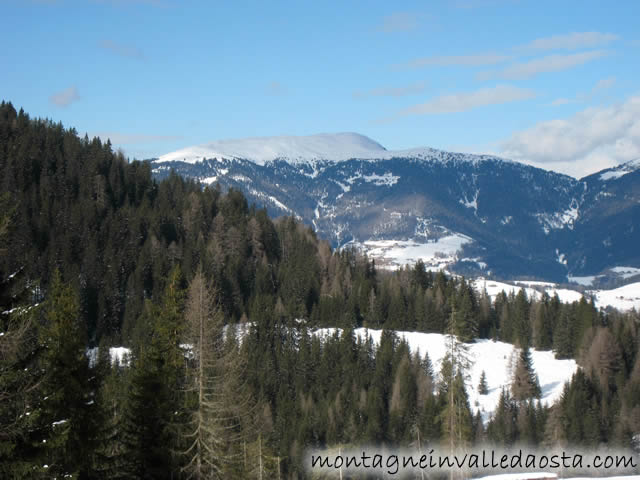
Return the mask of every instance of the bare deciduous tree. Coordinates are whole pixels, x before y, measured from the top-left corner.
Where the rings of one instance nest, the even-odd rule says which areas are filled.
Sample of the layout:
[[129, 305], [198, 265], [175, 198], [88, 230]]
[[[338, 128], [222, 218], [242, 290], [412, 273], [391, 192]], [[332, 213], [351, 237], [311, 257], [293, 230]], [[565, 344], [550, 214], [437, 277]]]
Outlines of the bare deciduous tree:
[[190, 412], [189, 418], [184, 430], [185, 448], [182, 453], [186, 458], [184, 470], [188, 478], [200, 479], [225, 478], [242, 460], [242, 443], [244, 439], [246, 416], [250, 414], [249, 398], [243, 384], [243, 364], [234, 339], [225, 341], [223, 312], [216, 303], [217, 295], [216, 290], [208, 284], [200, 269], [190, 284], [185, 314], [186, 326], [184, 338], [184, 345], [188, 352], [187, 377], [185, 392]]

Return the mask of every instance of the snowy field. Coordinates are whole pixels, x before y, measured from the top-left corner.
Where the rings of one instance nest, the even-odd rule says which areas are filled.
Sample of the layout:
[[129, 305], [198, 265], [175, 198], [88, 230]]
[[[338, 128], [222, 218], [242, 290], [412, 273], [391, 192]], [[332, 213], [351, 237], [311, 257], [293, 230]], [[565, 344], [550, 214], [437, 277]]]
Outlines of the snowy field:
[[[474, 280], [474, 286], [480, 293], [485, 289], [493, 301], [499, 293], [503, 291], [508, 295], [511, 293], [517, 294], [520, 289], [524, 289], [528, 298], [540, 299], [542, 294], [539, 289], [545, 290], [552, 298], [556, 293], [561, 301], [570, 303], [575, 301], [579, 301], [582, 297], [581, 293], [573, 290], [558, 288], [554, 285], [543, 282], [517, 282], [515, 283], [530, 285], [526, 286], [513, 285], [497, 281], [480, 278]], [[612, 307], [624, 311], [628, 311], [633, 309], [640, 310], [640, 282], [636, 282], [611, 290], [587, 290], [585, 295], [594, 297], [596, 307], [601, 308]]]
[[[480, 411], [485, 422], [496, 409], [502, 388], [509, 388], [519, 351], [511, 344], [482, 339], [469, 344], [469, 359], [472, 364], [466, 384], [471, 408], [473, 412]], [[565, 382], [571, 379], [578, 367], [574, 360], [556, 360], [552, 351], [531, 350], [533, 365], [538, 375], [542, 393], [541, 400], [543, 404], [551, 405], [561, 396]], [[442, 334], [414, 332], [396, 331], [398, 339], [406, 341], [412, 354], [417, 352], [422, 356], [427, 353], [431, 361], [436, 381], [447, 349], [446, 336]], [[124, 347], [110, 347], [111, 360], [113, 365], [128, 366], [130, 359], [130, 350]], [[353, 332], [362, 341], [369, 335], [375, 347], [379, 344], [383, 330], [359, 328]], [[312, 334], [324, 338], [343, 333], [341, 329], [333, 328], [316, 329]], [[478, 394], [478, 385], [483, 371], [485, 372], [489, 394], [483, 395]], [[248, 323], [236, 327], [236, 334], [240, 340], [247, 334]], [[95, 365], [99, 349], [95, 348], [87, 351], [91, 364]]]
[[429, 242], [420, 242], [413, 240], [404, 241], [390, 240], [368, 240], [362, 243], [352, 244], [364, 252], [371, 258], [375, 259], [378, 266], [385, 269], [396, 270], [405, 265], [415, 264], [418, 260], [422, 260], [428, 270], [436, 271], [447, 268], [451, 264], [458, 260], [458, 253], [464, 245], [472, 241], [470, 237], [454, 233]]
[[[469, 358], [473, 363], [467, 383], [467, 391], [472, 412], [480, 411], [486, 422], [497, 406], [502, 388], [509, 388], [519, 351], [511, 344], [486, 340], [479, 340], [469, 345]], [[531, 351], [534, 369], [538, 375], [542, 393], [542, 404], [551, 405], [560, 398], [564, 385], [579, 368], [574, 360], [556, 360], [552, 351]], [[441, 364], [446, 352], [446, 336], [441, 334], [397, 331], [398, 339], [404, 339], [412, 352], [418, 352], [422, 355], [428, 353], [437, 379]], [[379, 344], [382, 330], [359, 328], [354, 331], [358, 338], [365, 339], [368, 334], [375, 345]], [[478, 394], [478, 386], [482, 372], [485, 371], [489, 393], [485, 395]], [[330, 336], [341, 329], [326, 328], [317, 330], [314, 334], [324, 336]]]
[[[394, 240], [368, 240], [361, 243], [355, 242], [348, 244], [359, 249], [375, 260], [378, 267], [390, 270], [396, 270], [406, 265], [413, 265], [419, 260], [423, 261], [427, 270], [432, 271], [445, 270], [452, 264], [459, 260], [459, 253], [464, 245], [473, 242], [471, 238], [456, 232], [434, 241], [422, 242], [411, 240], [398, 241]], [[575, 290], [564, 288], [559, 288], [553, 283], [537, 281], [517, 281], [511, 284], [479, 277], [472, 282], [479, 293], [485, 289], [493, 301], [500, 292], [517, 294], [523, 288], [528, 297], [540, 299], [544, 290], [552, 297], [557, 294], [561, 301], [568, 303], [581, 300], [583, 294]], [[640, 310], [640, 281], [611, 290], [586, 290], [587, 297], [593, 296], [597, 307], [602, 308], [612, 307], [623, 311]], [[640, 270], [632, 267], [615, 267], [610, 269], [625, 279], [637, 275]], [[573, 281], [587, 287], [597, 277], [569, 277]]]

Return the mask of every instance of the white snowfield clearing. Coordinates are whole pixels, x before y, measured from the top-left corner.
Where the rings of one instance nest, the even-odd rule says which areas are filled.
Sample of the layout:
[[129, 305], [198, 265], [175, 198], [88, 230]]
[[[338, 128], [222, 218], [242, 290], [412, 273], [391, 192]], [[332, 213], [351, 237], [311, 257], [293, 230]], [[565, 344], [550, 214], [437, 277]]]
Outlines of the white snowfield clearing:
[[[475, 289], [480, 292], [486, 289], [487, 293], [492, 300], [495, 300], [496, 296], [503, 291], [508, 295], [511, 293], [517, 294], [522, 288], [529, 298], [541, 299], [542, 295], [542, 289], [551, 297], [557, 294], [561, 301], [567, 303], [578, 301], [583, 297], [582, 293], [574, 290], [558, 288], [552, 284], [546, 284], [543, 282], [515, 282], [518, 283], [527, 283], [530, 287], [525, 287], [487, 279], [480, 277], [473, 281]], [[612, 307], [622, 311], [628, 311], [633, 309], [640, 310], [640, 282], [636, 282], [611, 290], [587, 290], [585, 293], [587, 297], [593, 296], [597, 308], [603, 308]], [[540, 289], [533, 288], [534, 285]]]
[[[473, 412], [480, 412], [484, 421], [487, 422], [497, 407], [502, 389], [510, 389], [513, 374], [520, 351], [510, 344], [483, 339], [479, 339], [468, 345], [468, 357], [472, 365], [466, 383], [470, 406]], [[551, 405], [560, 399], [565, 383], [569, 381], [578, 368], [575, 360], [557, 360], [552, 351], [539, 351], [531, 349], [531, 355], [534, 369], [538, 376], [542, 394], [540, 400], [545, 405]], [[435, 380], [439, 382], [439, 374], [442, 362], [447, 350], [447, 336], [442, 334], [400, 331], [395, 331], [397, 338], [406, 342], [412, 354], [417, 353], [422, 357], [428, 354], [433, 370]], [[111, 365], [130, 366], [131, 350], [124, 347], [110, 347]], [[375, 347], [379, 346], [382, 330], [376, 329], [359, 328], [354, 330], [356, 337], [363, 341], [369, 336]], [[342, 328], [322, 328], [311, 331], [311, 334], [324, 338], [342, 334]], [[235, 324], [235, 334], [240, 341], [247, 336], [251, 323]], [[478, 389], [483, 370], [485, 372], [488, 390], [487, 395], [480, 395]], [[98, 348], [87, 350], [91, 366], [97, 363]], [[191, 345], [181, 345], [188, 357]]]
[[[485, 423], [497, 407], [502, 388], [509, 389], [519, 352], [512, 344], [482, 339], [469, 344], [469, 358], [472, 364], [466, 384], [471, 408], [474, 413], [479, 410]], [[560, 398], [565, 384], [577, 370], [578, 366], [575, 360], [556, 360], [553, 351], [541, 351], [531, 350], [534, 369], [538, 376], [542, 393], [541, 402], [546, 405], [552, 405]], [[447, 351], [446, 334], [395, 331], [397, 338], [406, 341], [412, 353], [418, 352], [422, 356], [427, 353], [431, 361], [434, 373], [437, 381], [442, 361]], [[379, 345], [382, 330], [359, 328], [354, 331], [358, 338], [365, 339], [369, 334], [375, 346]], [[485, 372], [488, 389], [488, 395], [479, 395], [478, 386], [483, 371]], [[315, 330], [314, 335], [330, 336], [337, 332], [341, 333], [341, 329], [327, 328]]]
[[489, 280], [479, 276], [473, 283], [476, 290], [480, 292], [486, 289], [488, 296], [493, 300], [503, 291], [508, 295], [512, 293], [517, 294], [520, 290], [524, 290], [528, 298], [540, 299], [543, 293], [539, 290], [543, 290], [549, 294], [552, 298], [556, 293], [561, 301], [570, 303], [581, 299], [583, 295], [579, 292], [574, 290], [556, 288], [554, 284], [543, 282], [517, 282], [528, 286], [514, 285], [494, 280]]
[[392, 270], [396, 270], [406, 265], [410, 265], [422, 260], [428, 270], [436, 271], [444, 269], [458, 260], [458, 255], [464, 245], [473, 241], [470, 237], [457, 233], [453, 233], [432, 241], [427, 241], [405, 240], [401, 241], [391, 240], [368, 240], [362, 243], [352, 242], [348, 246], [354, 246], [375, 260], [378, 267]]
[[623, 311], [633, 309], [640, 310], [640, 282], [636, 282], [611, 290], [601, 290], [591, 291], [595, 298], [596, 305], [604, 307], [611, 306]]

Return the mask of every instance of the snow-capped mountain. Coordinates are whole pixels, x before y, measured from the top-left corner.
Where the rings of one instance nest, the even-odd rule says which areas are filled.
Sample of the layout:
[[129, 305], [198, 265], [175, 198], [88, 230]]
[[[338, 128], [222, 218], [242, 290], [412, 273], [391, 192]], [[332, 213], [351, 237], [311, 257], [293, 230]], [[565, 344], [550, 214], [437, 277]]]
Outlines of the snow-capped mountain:
[[245, 159], [261, 165], [277, 159], [286, 160], [292, 163], [307, 163], [319, 160], [332, 161], [342, 161], [354, 158], [378, 158], [386, 153], [386, 149], [376, 142], [365, 136], [354, 133], [340, 133], [336, 134], [320, 134], [302, 137], [296, 136], [258, 137], [242, 139], [221, 140], [198, 146], [186, 148], [161, 156], [156, 163], [178, 161], [193, 163], [207, 159]]
[[492, 156], [455, 153], [426, 148], [397, 151], [388, 150], [373, 140], [353, 132], [296, 137], [274, 137], [218, 141], [177, 151], [152, 160], [153, 173], [161, 179], [172, 170], [207, 184], [219, 183], [223, 189], [234, 188], [243, 191], [250, 201], [267, 208], [271, 215], [295, 215], [310, 225], [336, 247], [352, 245], [366, 250], [381, 263], [392, 268], [421, 259], [431, 268], [447, 268], [465, 274], [492, 274], [506, 278], [528, 276], [558, 281], [600, 274], [606, 269], [619, 266], [640, 267], [640, 232], [634, 227], [640, 224], [640, 160], [589, 176], [581, 180]]

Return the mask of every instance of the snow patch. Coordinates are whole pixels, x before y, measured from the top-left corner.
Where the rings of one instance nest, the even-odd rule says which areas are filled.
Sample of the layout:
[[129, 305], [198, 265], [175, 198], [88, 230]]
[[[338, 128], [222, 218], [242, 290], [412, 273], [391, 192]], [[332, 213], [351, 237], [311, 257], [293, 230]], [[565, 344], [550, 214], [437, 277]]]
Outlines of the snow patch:
[[[529, 282], [530, 287], [524, 287], [487, 279], [480, 277], [473, 281], [474, 288], [480, 292], [486, 291], [488, 296], [494, 301], [497, 295], [504, 291], [506, 295], [517, 294], [520, 290], [524, 290], [528, 298], [534, 298], [540, 300], [544, 291], [551, 297], [557, 294], [560, 300], [565, 303], [572, 303], [576, 301], [580, 301], [583, 297], [582, 293], [574, 290], [559, 288], [553, 284], [549, 286], [539, 285], [532, 285], [533, 282]], [[593, 297], [596, 308], [603, 308], [612, 307], [622, 311], [628, 311], [633, 309], [640, 310], [640, 282], [636, 282], [625, 286], [610, 290], [588, 290], [584, 293], [587, 297]], [[539, 288], [532, 288], [536, 286]]]
[[615, 179], [619, 178], [627, 174], [629, 172], [621, 171], [608, 171], [603, 173], [602, 173], [599, 178], [604, 181]]
[[395, 176], [389, 172], [384, 173], [386, 174], [380, 175], [375, 174], [367, 175], [363, 176], [364, 181], [368, 183], [373, 183], [378, 186], [391, 186], [397, 183], [400, 178], [399, 176]]
[[610, 269], [613, 272], [624, 279], [630, 278], [640, 274], [640, 268], [630, 267], [618, 266]]
[[458, 253], [464, 245], [473, 241], [470, 237], [456, 232], [431, 241], [421, 242], [414, 240], [368, 240], [362, 243], [352, 242], [348, 245], [356, 247], [367, 253], [368, 256], [375, 259], [377, 265], [383, 268], [394, 270], [406, 265], [414, 264], [421, 259], [429, 270], [441, 270], [458, 260]]
[[625, 311], [633, 309], [640, 310], [640, 282], [636, 282], [611, 290], [596, 290], [587, 292], [593, 295], [597, 306], [602, 307], [610, 306], [620, 310]]
[[292, 213], [292, 210], [281, 202], [274, 196], [268, 195], [255, 189], [251, 188], [249, 191], [249, 193], [259, 198], [262, 198], [268, 200], [282, 210], [288, 212]]
[[584, 286], [591, 286], [597, 278], [601, 277], [599, 276], [573, 276], [569, 275], [568, 274], [567, 279], [570, 283], [575, 283]]
[[578, 202], [575, 198], [571, 200], [570, 207], [560, 212], [556, 212], [551, 214], [547, 213], [538, 213], [534, 215], [542, 226], [546, 234], [548, 234], [550, 229], [562, 229], [566, 227], [572, 230], [576, 221], [579, 216], [579, 206]]
[[213, 176], [211, 177], [201, 178], [200, 181], [200, 183], [210, 185], [216, 182], [218, 177], [217, 176]]
[[[131, 349], [124, 347], [110, 347], [109, 350], [110, 361], [112, 366], [130, 366], [131, 360]], [[88, 358], [90, 367], [94, 367], [98, 361], [99, 347], [95, 347], [90, 349], [87, 349], [86, 354]]]
[[[469, 345], [469, 356], [473, 363], [466, 386], [472, 412], [480, 411], [485, 422], [497, 408], [502, 388], [510, 388], [512, 376], [512, 366], [509, 360], [517, 355], [517, 349], [511, 344], [483, 339], [479, 339]], [[533, 366], [538, 375], [542, 393], [541, 402], [546, 405], [551, 405], [561, 397], [565, 382], [569, 381], [578, 368], [577, 363], [573, 360], [557, 360], [552, 351], [543, 351], [531, 350]], [[397, 339], [406, 341], [411, 351], [429, 355], [436, 379], [440, 370], [441, 363], [447, 351], [446, 334], [396, 331]], [[382, 331], [363, 328], [353, 330], [357, 338], [364, 340], [369, 336], [375, 346], [379, 345]], [[341, 329], [331, 328], [317, 329], [313, 334], [325, 337], [342, 333]], [[483, 371], [485, 372], [489, 394], [480, 396], [477, 388]]]
[[608, 170], [600, 174], [599, 178], [604, 181], [617, 179], [629, 173], [635, 172], [636, 170], [640, 169], [640, 158], [628, 162]]
[[[349, 192], [351, 188], [350, 185], [345, 185], [338, 181], [334, 179], [331, 179], [339, 186], [340, 186], [344, 193]], [[350, 182], [351, 178], [346, 180], [350, 184], [354, 182]]]
[[[561, 302], [570, 303], [580, 300], [584, 296], [580, 292], [573, 290], [556, 288], [553, 283], [548, 286], [540, 285], [534, 285], [525, 287], [492, 280], [488, 280], [481, 277], [473, 281], [474, 288], [480, 292], [486, 291], [492, 302], [503, 290], [506, 295], [516, 294], [523, 289], [528, 298], [534, 298], [538, 300], [542, 298], [543, 292], [546, 292], [551, 298], [557, 294]], [[532, 288], [535, 286], [539, 288]]]
[[468, 200], [466, 195], [465, 194], [464, 199], [460, 199], [459, 202], [461, 204], [467, 208], [473, 209], [475, 214], [477, 215], [478, 203], [477, 201], [479, 193], [479, 189], [477, 189], [472, 200]]

